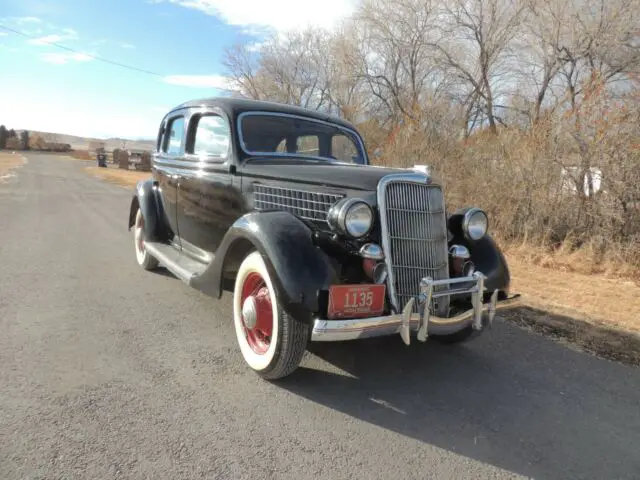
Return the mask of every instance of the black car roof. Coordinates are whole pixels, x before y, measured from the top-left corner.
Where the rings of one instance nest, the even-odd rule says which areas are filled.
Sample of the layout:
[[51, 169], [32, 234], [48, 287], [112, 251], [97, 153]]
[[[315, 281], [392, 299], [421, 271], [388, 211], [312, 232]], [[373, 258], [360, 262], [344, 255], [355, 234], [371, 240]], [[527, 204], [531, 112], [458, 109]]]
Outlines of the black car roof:
[[196, 99], [182, 103], [171, 110], [171, 112], [184, 108], [205, 107], [217, 107], [221, 108], [234, 119], [243, 112], [248, 111], [257, 111], [279, 113], [304, 116], [319, 120], [326, 121], [354, 130], [356, 130], [355, 126], [349, 122], [333, 115], [329, 115], [318, 111], [296, 106], [280, 103], [228, 97], [208, 97], [206, 98]]

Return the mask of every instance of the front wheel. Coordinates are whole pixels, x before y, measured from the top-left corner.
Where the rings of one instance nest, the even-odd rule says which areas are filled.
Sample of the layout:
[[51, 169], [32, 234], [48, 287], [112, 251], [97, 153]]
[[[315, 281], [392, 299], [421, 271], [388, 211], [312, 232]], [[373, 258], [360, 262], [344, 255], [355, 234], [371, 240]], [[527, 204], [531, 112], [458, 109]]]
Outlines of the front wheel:
[[235, 332], [242, 355], [249, 367], [265, 379], [272, 380], [282, 378], [292, 373], [299, 365], [305, 352], [311, 327], [292, 318], [282, 309], [275, 289], [263, 259], [259, 252], [253, 252], [246, 257], [240, 266], [235, 282], [233, 299]]

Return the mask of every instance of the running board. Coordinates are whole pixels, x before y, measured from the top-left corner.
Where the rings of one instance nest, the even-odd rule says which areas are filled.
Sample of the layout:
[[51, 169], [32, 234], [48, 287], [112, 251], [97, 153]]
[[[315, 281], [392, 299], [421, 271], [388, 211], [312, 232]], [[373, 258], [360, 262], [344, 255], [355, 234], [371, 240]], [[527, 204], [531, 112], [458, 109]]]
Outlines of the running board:
[[189, 285], [194, 278], [206, 271], [207, 265], [197, 261], [168, 244], [159, 242], [145, 242], [145, 247], [150, 254], [154, 257], [172, 273], [185, 283]]

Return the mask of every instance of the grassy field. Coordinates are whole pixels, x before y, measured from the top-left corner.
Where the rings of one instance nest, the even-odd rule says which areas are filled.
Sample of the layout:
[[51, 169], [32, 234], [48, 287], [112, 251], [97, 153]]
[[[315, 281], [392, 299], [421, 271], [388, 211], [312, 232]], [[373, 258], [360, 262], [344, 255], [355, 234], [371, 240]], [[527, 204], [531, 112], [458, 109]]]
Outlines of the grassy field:
[[10, 175], [11, 170], [20, 167], [25, 161], [24, 157], [19, 153], [14, 154], [6, 152], [0, 152], [0, 181], [2, 181], [6, 176]]
[[151, 173], [132, 170], [127, 170], [115, 168], [104, 168], [93, 166], [91, 167], [85, 167], [85, 169], [88, 173], [101, 179], [121, 186], [130, 187], [135, 186], [138, 181], [150, 177]]

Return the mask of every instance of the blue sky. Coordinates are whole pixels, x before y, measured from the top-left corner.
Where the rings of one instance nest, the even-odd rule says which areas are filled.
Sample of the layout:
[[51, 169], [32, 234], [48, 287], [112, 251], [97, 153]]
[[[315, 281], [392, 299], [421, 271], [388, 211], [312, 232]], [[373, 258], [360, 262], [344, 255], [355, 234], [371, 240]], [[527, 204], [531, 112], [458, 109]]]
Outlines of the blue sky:
[[[35, 38], [28, 38], [0, 29], [0, 122], [12, 128], [29, 129], [96, 137], [123, 136], [133, 138], [154, 136], [161, 116], [169, 108], [189, 99], [216, 95], [221, 92], [214, 87], [228, 86], [221, 63], [224, 47], [241, 40], [258, 45], [268, 32], [280, 32], [305, 25], [331, 26], [352, 11], [353, 0], [327, 0], [311, 3], [301, 0], [0, 0], [0, 24]], [[159, 76], [132, 71], [96, 60], [92, 55], [154, 72]], [[74, 49], [77, 54], [47, 44], [55, 43]]]

